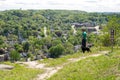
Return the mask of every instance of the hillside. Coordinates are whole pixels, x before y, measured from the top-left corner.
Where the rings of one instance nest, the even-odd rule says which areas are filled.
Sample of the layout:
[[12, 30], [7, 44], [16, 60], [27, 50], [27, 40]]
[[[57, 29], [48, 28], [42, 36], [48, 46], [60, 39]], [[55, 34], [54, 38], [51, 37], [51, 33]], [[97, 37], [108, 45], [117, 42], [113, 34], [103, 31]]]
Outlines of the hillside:
[[[9, 10], [7, 11], [1, 11], [0, 14], [0, 65], [2, 65], [0, 68], [0, 80], [4, 79], [5, 80], [40, 80], [38, 79], [44, 80], [48, 79], [49, 80], [81, 80], [79, 79], [86, 80], [119, 80], [120, 78], [120, 53], [119, 49], [120, 43], [120, 14], [118, 13], [89, 13], [82, 11], [68, 10]], [[81, 48], [82, 33], [81, 30], [84, 27], [87, 33], [87, 47], [89, 44], [89, 48], [92, 52], [88, 52], [82, 53]], [[97, 26], [99, 30], [99, 34], [93, 33], [95, 30], [96, 25]], [[110, 30], [114, 30], [114, 33], [111, 33]], [[89, 32], [89, 29], [91, 29], [91, 32]]]
[[[120, 57], [119, 50], [115, 50], [114, 52], [110, 53], [109, 54], [109, 50], [107, 49], [108, 51], [103, 51], [88, 53], [85, 54], [77, 53], [70, 55], [65, 56], [60, 58], [54, 59], [46, 59], [38, 61], [18, 62], [14, 63], [15, 64], [7, 62], [1, 63], [4, 64], [10, 65], [14, 66], [14, 69], [10, 70], [0, 70], [0, 75], [1, 75], [0, 79], [11, 80], [15, 79], [22, 80], [20, 79], [29, 80], [64, 80], [69, 80], [67, 79], [74, 80], [72, 79], [77, 80], [81, 79], [88, 80], [97, 80], [95, 79], [102, 80], [119, 80], [120, 78], [120, 64], [119, 66]], [[4, 76], [5, 75], [7, 76]], [[5, 77], [2, 77], [3, 76]]]
[[[58, 58], [58, 57], [82, 51], [81, 50], [81, 44], [82, 36], [81, 27], [85, 27], [86, 28], [87, 36], [87, 45], [90, 45], [95, 47], [99, 47], [103, 46], [108, 47], [114, 44], [110, 42], [110, 29], [114, 29], [117, 34], [115, 34], [114, 40], [115, 46], [119, 46], [120, 45], [119, 38], [119, 31], [120, 33], [119, 24], [120, 14], [118, 13], [108, 13], [110, 14], [104, 13], [89, 13], [84, 11], [70, 10], [7, 10], [5, 11], [1, 11], [0, 14], [0, 53], [2, 61], [4, 56], [4, 60], [7, 61], [9, 60], [14, 62], [15, 61], [25, 61], [29, 58], [32, 60], [37, 60], [45, 58]], [[98, 29], [100, 29], [100, 34], [95, 34], [91, 32], [90, 33], [87, 27], [91, 27], [89, 29], [93, 29], [90, 31], [95, 31], [93, 28], [97, 27], [95, 26], [99, 26]]]
[[[25, 57], [28, 53], [33, 53], [33, 56], [37, 54], [43, 55], [43, 57], [45, 56], [49, 57], [49, 56], [53, 57], [52, 54], [47, 54], [50, 53], [50, 52], [51, 47], [53, 49], [59, 47], [64, 51], [59, 54], [70, 54], [75, 52], [74, 50], [74, 46], [81, 45], [81, 29], [79, 28], [76, 29], [77, 33], [76, 35], [73, 34], [73, 30], [71, 27], [73, 23], [87, 23], [91, 25], [103, 25], [107, 23], [108, 21], [108, 13], [107, 15], [103, 13], [88, 13], [83, 11], [71, 10], [8, 10], [4, 11], [1, 11], [0, 14], [0, 47], [2, 52], [2, 50], [10, 54], [10, 51], [13, 49], [19, 53], [23, 53], [21, 57]], [[92, 38], [97, 35], [92, 35], [92, 37], [88, 35], [89, 43], [93, 43], [94, 41]], [[66, 50], [63, 49], [66, 47]], [[59, 44], [61, 45], [56, 45]], [[52, 47], [55, 46], [57, 47]], [[53, 56], [56, 57], [58, 56]]]

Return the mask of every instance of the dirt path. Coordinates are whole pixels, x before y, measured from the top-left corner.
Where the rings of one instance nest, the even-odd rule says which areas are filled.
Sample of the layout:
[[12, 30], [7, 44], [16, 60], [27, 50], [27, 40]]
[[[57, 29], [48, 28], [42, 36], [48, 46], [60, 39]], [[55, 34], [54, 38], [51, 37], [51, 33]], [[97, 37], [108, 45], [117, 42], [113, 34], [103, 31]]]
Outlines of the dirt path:
[[4, 64], [0, 64], [0, 70], [10, 70], [14, 68], [13, 66]]
[[52, 76], [53, 75], [57, 72], [58, 72], [58, 70], [62, 69], [64, 66], [70, 63], [79, 61], [90, 57], [95, 57], [106, 54], [107, 53], [109, 52], [107, 51], [101, 51], [103, 52], [99, 52], [99, 54], [94, 54], [87, 56], [83, 57], [75, 58], [68, 59], [68, 62], [64, 63], [60, 66], [52, 67], [45, 67], [45, 64], [40, 64], [36, 61], [24, 62], [21, 63], [24, 64], [28, 65], [29, 68], [38, 68], [43, 69], [46, 71], [42, 74], [40, 74], [37, 76], [38, 77], [33, 80], [45, 80]]

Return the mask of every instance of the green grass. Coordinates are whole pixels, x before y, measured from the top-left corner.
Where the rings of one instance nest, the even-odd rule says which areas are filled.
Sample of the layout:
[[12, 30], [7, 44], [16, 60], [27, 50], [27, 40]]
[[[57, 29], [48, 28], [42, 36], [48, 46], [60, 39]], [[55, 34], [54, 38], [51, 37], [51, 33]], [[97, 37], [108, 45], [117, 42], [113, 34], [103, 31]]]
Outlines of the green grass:
[[[73, 54], [69, 54], [61, 57], [59, 58], [53, 58], [45, 59], [38, 61], [41, 63], [46, 63], [46, 66], [50, 66], [48, 67], [53, 66], [57, 66], [61, 65], [66, 62], [69, 60], [67, 59], [73, 58], [77, 58], [90, 55], [93, 54], [99, 53], [97, 52], [99, 51], [98, 48], [93, 47], [92, 49], [91, 47], [92, 52], [88, 53], [87, 51], [84, 55], [82, 52], [78, 52]], [[105, 49], [103, 50], [110, 50], [107, 48]]]
[[8, 64], [14, 66], [14, 69], [10, 70], [0, 70], [0, 80], [33, 80], [33, 78], [37, 77], [37, 74], [39, 74], [43, 72], [43, 70], [37, 69], [25, 68], [25, 66], [22, 66], [18, 64], [8, 62], [3, 64]]
[[[50, 67], [50, 66], [58, 66], [61, 65], [69, 60], [68, 59], [70, 59], [70, 58], [77, 58], [81, 56], [85, 56], [88, 55], [88, 53], [84, 54], [83, 53], [74, 53], [74, 54], [69, 54], [69, 55], [66, 55], [59, 58], [49, 58], [49, 59], [44, 59], [39, 61], [40, 63], [46, 63], [46, 66]], [[89, 54], [90, 54], [90, 53]]]
[[41, 63], [46, 63], [47, 65], [45, 66], [54, 66], [61, 65], [63, 63], [67, 62], [67, 59], [71, 58], [75, 58], [81, 55], [81, 56], [85, 54], [78, 53], [74, 53], [76, 54], [71, 54], [63, 56], [62, 56], [59, 58], [51, 58], [45, 59], [38, 61]]
[[60, 70], [54, 75], [50, 78], [47, 80], [116, 80], [116, 78], [120, 77], [120, 76], [117, 76], [117, 74], [120, 74], [120, 51], [116, 51], [112, 53], [111, 53], [108, 55], [104, 55], [97, 57], [93, 57], [87, 58], [77, 62], [66, 65], [64, 68]]
[[[62, 69], [59, 73], [55, 74], [52, 78], [49, 79], [52, 80], [72, 80], [76, 79], [74, 80], [84, 79], [83, 77], [86, 77], [82, 75], [84, 75], [88, 76], [88, 78], [91, 77], [92, 79], [95, 77], [91, 76], [92, 74], [96, 74], [95, 73], [97, 74], [96, 76], [98, 77], [99, 76], [97, 73], [97, 72], [99, 72], [96, 67], [95, 70], [92, 72], [91, 75], [87, 75], [89, 74], [83, 74], [84, 72], [85, 70], [87, 73], [86, 68], [89, 67], [88, 69], [92, 70], [90, 69], [92, 68], [93, 70], [95, 66], [94, 67], [93, 63], [94, 65], [93, 60], [97, 63], [97, 61], [95, 60], [98, 60], [93, 58], [91, 62], [91, 59], [86, 60], [88, 59], [86, 59], [74, 64], [71, 64]], [[8, 62], [6, 63], [7, 62], [3, 63], [6, 64], [13, 65], [14, 67], [14, 69], [9, 71], [8, 70], [4, 71], [5, 70], [0, 70], [0, 80], [31, 80], [37, 76], [37, 74], [39, 74], [43, 72], [43, 70], [37, 69], [25, 68], [25, 66], [21, 66], [21, 65]], [[38, 62], [42, 63], [46, 63], [47, 65], [45, 66], [57, 66], [61, 65], [66, 62], [69, 60], [67, 59], [74, 58], [78, 58], [84, 56], [86, 56], [97, 53], [98, 52], [98, 48], [92, 48], [92, 52], [90, 53], [86, 53], [84, 54], [80, 52], [76, 53], [63, 56], [59, 58], [51, 59], [45, 59], [41, 61]], [[114, 56], [116, 59], [116, 55], [115, 57], [114, 55], [109, 55], [108, 59], [109, 58], [111, 58], [111, 56], [113, 57]], [[93, 68], [89, 66], [92, 65], [93, 65]], [[83, 73], [79, 72], [79, 70], [83, 72]], [[80, 74], [82, 77], [78, 77]], [[108, 50], [107, 48], [104, 50]], [[99, 64], [96, 64], [96, 65], [97, 66]], [[89, 80], [87, 79], [85, 79], [87, 80]], [[84, 67], [81, 67], [82, 66]], [[73, 71], [70, 71], [71, 70]], [[111, 76], [110, 77], [111, 79]], [[71, 78], [68, 78], [69, 77]]]

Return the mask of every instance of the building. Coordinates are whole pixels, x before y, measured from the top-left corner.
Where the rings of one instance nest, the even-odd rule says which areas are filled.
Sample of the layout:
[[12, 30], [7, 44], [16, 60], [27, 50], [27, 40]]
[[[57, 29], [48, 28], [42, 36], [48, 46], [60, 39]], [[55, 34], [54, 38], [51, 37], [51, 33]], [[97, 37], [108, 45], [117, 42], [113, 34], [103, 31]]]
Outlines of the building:
[[[98, 26], [94, 26], [96, 27], [85, 27], [87, 32], [90, 33], [99, 34], [100, 32], [100, 27]], [[82, 28], [82, 27], [81, 26], [81, 28]]]
[[92, 27], [96, 26], [96, 24], [92, 22], [85, 22], [83, 23], [72, 23], [72, 26], [73, 24], [76, 28], [79, 27], [84, 27], [82, 26], [88, 27]]
[[72, 23], [72, 25], [73, 25], [77, 28], [84, 28], [82, 27], [86, 28], [86, 29], [88, 33], [92, 33], [99, 34], [100, 32], [100, 26], [96, 26], [96, 24], [94, 23], [84, 22], [86, 23]]

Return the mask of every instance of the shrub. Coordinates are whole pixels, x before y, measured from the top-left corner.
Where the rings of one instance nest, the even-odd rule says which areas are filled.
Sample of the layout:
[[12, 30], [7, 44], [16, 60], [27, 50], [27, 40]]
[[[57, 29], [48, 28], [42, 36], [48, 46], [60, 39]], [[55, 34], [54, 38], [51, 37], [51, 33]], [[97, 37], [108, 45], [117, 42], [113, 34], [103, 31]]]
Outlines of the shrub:
[[10, 59], [13, 61], [18, 61], [20, 59], [20, 55], [16, 50], [12, 50], [10, 53]]
[[101, 43], [102, 41], [103, 46], [110, 46], [111, 45], [110, 38], [109, 34], [105, 34], [100, 37], [101, 39]]
[[23, 50], [21, 45], [17, 44], [14, 45], [16, 51], [21, 52]]
[[33, 54], [29, 52], [27, 55], [27, 58], [31, 58], [29, 59], [34, 60], [34, 55]]
[[50, 55], [50, 57], [55, 58], [56, 58], [63, 54], [64, 52], [64, 46], [61, 44], [57, 44], [59, 45], [54, 46], [49, 49]]
[[74, 47], [70, 42], [66, 42], [64, 45], [65, 49], [65, 54], [70, 54], [74, 53], [74, 49], [73, 51]]
[[56, 39], [52, 41], [52, 46], [55, 46], [59, 44], [63, 44], [62, 43], [60, 39]]

